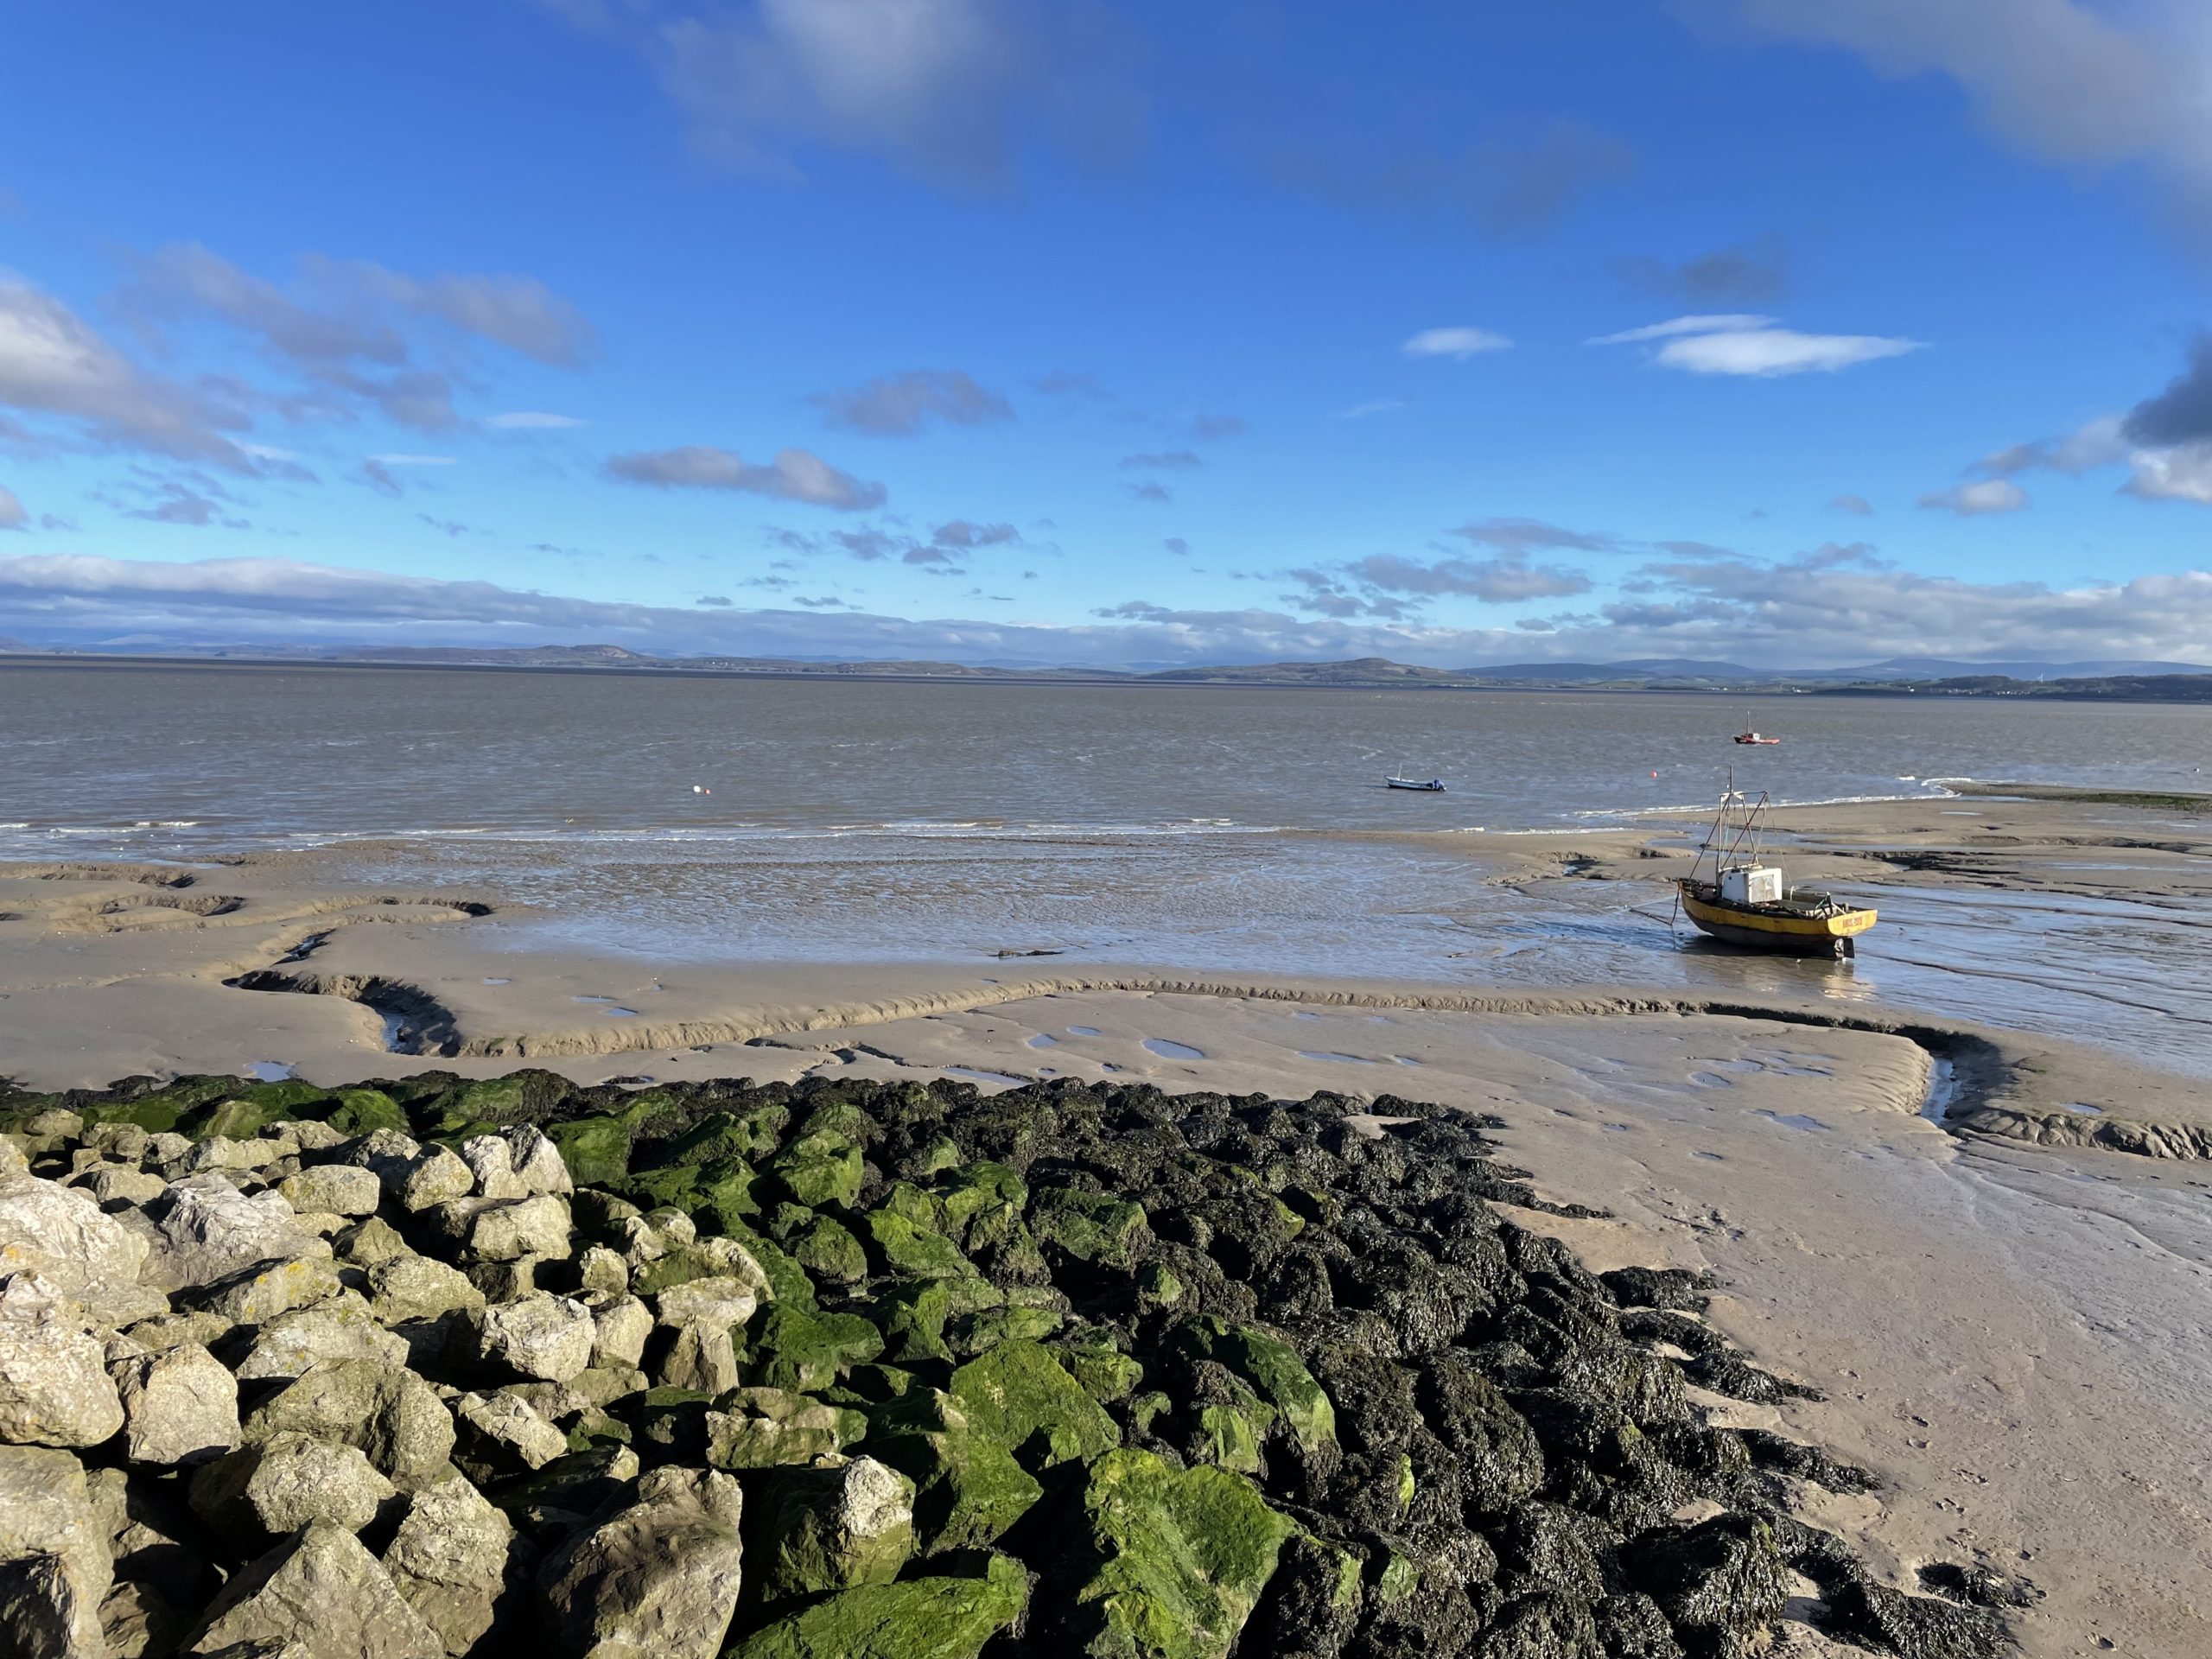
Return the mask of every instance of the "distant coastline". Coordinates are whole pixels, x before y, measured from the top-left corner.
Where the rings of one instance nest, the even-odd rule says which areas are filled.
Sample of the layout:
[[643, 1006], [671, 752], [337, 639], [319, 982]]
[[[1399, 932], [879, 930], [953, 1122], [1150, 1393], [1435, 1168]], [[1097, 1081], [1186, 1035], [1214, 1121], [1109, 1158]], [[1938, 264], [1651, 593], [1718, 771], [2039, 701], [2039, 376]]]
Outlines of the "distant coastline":
[[1845, 679], [1832, 671], [1801, 674], [1744, 672], [1744, 677], [1650, 671], [1599, 678], [1588, 664], [1564, 664], [1558, 677], [1547, 677], [1541, 664], [1459, 671], [1419, 667], [1373, 658], [1344, 662], [1248, 664], [1133, 672], [1103, 669], [1001, 668], [919, 661], [813, 663], [792, 659], [655, 658], [615, 647], [500, 648], [478, 652], [443, 648], [288, 654], [252, 651], [170, 653], [97, 652], [0, 647], [0, 668], [140, 670], [423, 670], [684, 678], [710, 677], [868, 683], [1377, 690], [1653, 692], [1762, 696], [1925, 696], [2179, 703], [2212, 702], [2212, 673], [2171, 672], [2028, 679], [1998, 674]]

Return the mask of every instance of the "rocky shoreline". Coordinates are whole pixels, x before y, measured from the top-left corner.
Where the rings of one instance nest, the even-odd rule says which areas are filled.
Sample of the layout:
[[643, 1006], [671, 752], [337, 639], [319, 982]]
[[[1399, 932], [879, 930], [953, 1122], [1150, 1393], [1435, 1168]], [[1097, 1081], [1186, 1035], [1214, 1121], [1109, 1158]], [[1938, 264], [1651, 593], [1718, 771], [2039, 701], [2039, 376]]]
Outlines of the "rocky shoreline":
[[0, 1100], [0, 1647], [26, 1655], [257, 1654], [336, 1659], [519, 1651], [663, 1659], [950, 1659], [1045, 1653], [1641, 1659], [1759, 1653], [1810, 1623], [1837, 1643], [1916, 1659], [1968, 1659], [2007, 1649], [2005, 1613], [2034, 1592], [1976, 1563], [1929, 1566], [1919, 1597], [1881, 1583], [1835, 1535], [1796, 1518], [1793, 1488], [1865, 1491], [1871, 1478], [1808, 1445], [1713, 1421], [1713, 1396], [1770, 1402], [1800, 1388], [1758, 1368], [1700, 1318], [1705, 1287], [1688, 1273], [1630, 1268], [1592, 1277], [1566, 1249], [1492, 1209], [1546, 1207], [1465, 1114], [1395, 1099], [1282, 1101], [1060, 1082], [984, 1096], [965, 1083], [716, 1080], [637, 1089], [526, 1071], [473, 1081], [436, 1072], [358, 1088], [204, 1077]]

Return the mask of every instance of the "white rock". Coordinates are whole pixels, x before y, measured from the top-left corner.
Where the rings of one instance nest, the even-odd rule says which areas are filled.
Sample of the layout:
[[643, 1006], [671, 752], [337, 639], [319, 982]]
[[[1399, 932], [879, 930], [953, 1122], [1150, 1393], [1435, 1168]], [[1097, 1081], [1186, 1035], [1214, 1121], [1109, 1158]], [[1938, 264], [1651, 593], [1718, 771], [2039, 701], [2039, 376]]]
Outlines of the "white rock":
[[257, 1532], [274, 1538], [320, 1521], [357, 1531], [375, 1518], [380, 1507], [396, 1495], [396, 1489], [358, 1447], [295, 1432], [277, 1434], [263, 1444], [239, 1448], [196, 1475], [190, 1488], [193, 1510], [223, 1533]]
[[524, 1125], [507, 1131], [512, 1166], [527, 1192], [565, 1196], [574, 1192], [573, 1180], [556, 1144], [534, 1125]]
[[310, 1526], [234, 1575], [190, 1636], [185, 1652], [208, 1656], [245, 1642], [294, 1643], [312, 1659], [443, 1659], [446, 1643], [406, 1603], [379, 1562], [345, 1529], [325, 1523]]
[[263, 1261], [207, 1288], [195, 1299], [201, 1308], [238, 1324], [260, 1325], [294, 1309], [312, 1306], [337, 1294], [343, 1287], [327, 1258]]
[[0, 1446], [0, 1561], [32, 1561], [48, 1557], [54, 1567], [43, 1570], [43, 1599], [65, 1611], [72, 1655], [104, 1656], [106, 1651], [98, 1613], [113, 1578], [109, 1530], [95, 1508], [81, 1464], [67, 1452], [27, 1446]]
[[659, 1378], [661, 1386], [690, 1389], [717, 1396], [737, 1387], [741, 1378], [728, 1326], [696, 1322], [678, 1327], [674, 1342], [661, 1362]]
[[676, 1326], [696, 1324], [720, 1326], [724, 1329], [747, 1323], [753, 1316], [759, 1303], [755, 1290], [734, 1277], [715, 1276], [690, 1281], [667, 1288], [657, 1294], [656, 1306], [660, 1324]]
[[414, 1320], [434, 1319], [457, 1309], [480, 1307], [485, 1303], [482, 1293], [458, 1269], [423, 1256], [406, 1255], [373, 1267], [367, 1272], [372, 1308], [379, 1321], [388, 1326]]
[[614, 1364], [634, 1368], [639, 1364], [655, 1323], [652, 1313], [635, 1296], [612, 1297], [593, 1306], [595, 1330], [592, 1361], [594, 1366]]
[[124, 1415], [124, 1452], [133, 1462], [163, 1465], [195, 1464], [213, 1459], [238, 1445], [238, 1387], [233, 1375], [202, 1346], [187, 1342], [163, 1351], [122, 1361], [111, 1366]]
[[261, 1327], [235, 1374], [242, 1381], [296, 1377], [323, 1359], [369, 1359], [393, 1367], [406, 1365], [410, 1352], [407, 1341], [385, 1328], [368, 1303], [357, 1293], [348, 1290], [315, 1306], [283, 1313]]
[[467, 1481], [455, 1476], [416, 1493], [381, 1562], [400, 1595], [443, 1641], [448, 1654], [467, 1652], [491, 1627], [514, 1537], [511, 1522]]
[[165, 1205], [151, 1213], [156, 1248], [142, 1274], [147, 1283], [168, 1291], [209, 1286], [265, 1261], [328, 1257], [329, 1245], [296, 1226], [290, 1205], [277, 1192], [264, 1192], [248, 1197], [216, 1173], [205, 1173], [171, 1185]]
[[488, 1395], [466, 1394], [453, 1404], [456, 1423], [467, 1430], [472, 1444], [467, 1462], [490, 1466], [494, 1478], [511, 1471], [512, 1464], [531, 1470], [538, 1469], [569, 1451], [568, 1436], [523, 1400], [501, 1391]]
[[479, 1361], [486, 1365], [505, 1369], [526, 1377], [566, 1382], [590, 1364], [596, 1328], [590, 1309], [573, 1299], [540, 1294], [505, 1304], [487, 1306], [474, 1316]]
[[653, 1471], [639, 1481], [637, 1503], [594, 1529], [581, 1534], [548, 1562], [539, 1580], [562, 1652], [651, 1655], [655, 1659], [715, 1659], [734, 1616], [740, 1586], [741, 1492], [735, 1479], [718, 1471], [667, 1467]]
[[123, 1427], [124, 1413], [106, 1369], [104, 1341], [79, 1306], [35, 1274], [18, 1272], [0, 1279], [0, 1442], [67, 1446], [97, 1446]]
[[144, 1239], [101, 1211], [96, 1195], [28, 1175], [0, 1176], [0, 1274], [32, 1271], [109, 1323], [121, 1323], [157, 1311], [138, 1283], [149, 1251]]
[[349, 1217], [365, 1217], [374, 1213], [382, 1198], [382, 1185], [372, 1171], [353, 1165], [325, 1164], [308, 1168], [282, 1181], [279, 1190], [296, 1211], [325, 1213]]
[[470, 1168], [474, 1180], [473, 1192], [477, 1196], [493, 1198], [518, 1198], [528, 1196], [528, 1190], [513, 1170], [508, 1141], [497, 1135], [486, 1134], [470, 1138], [460, 1145], [459, 1154]]

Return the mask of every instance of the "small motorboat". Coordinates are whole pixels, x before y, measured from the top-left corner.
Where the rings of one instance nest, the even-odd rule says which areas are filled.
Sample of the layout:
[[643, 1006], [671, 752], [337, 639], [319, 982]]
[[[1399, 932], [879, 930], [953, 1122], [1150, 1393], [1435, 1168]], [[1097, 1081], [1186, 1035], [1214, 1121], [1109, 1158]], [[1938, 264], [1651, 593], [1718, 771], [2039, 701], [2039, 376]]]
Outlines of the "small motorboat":
[[[1786, 886], [1780, 868], [1758, 862], [1759, 825], [1769, 803], [1764, 791], [1754, 803], [1732, 788], [1732, 777], [1723, 794], [1711, 834], [1689, 876], [1676, 880], [1679, 906], [1701, 931], [1722, 942], [1747, 948], [1802, 956], [1855, 957], [1855, 938], [1876, 925], [1878, 913], [1815, 889]], [[1708, 854], [1713, 861], [1709, 878], [1703, 868]]]
[[1386, 779], [1386, 788], [1428, 792], [1443, 792], [1446, 786], [1440, 779], [1417, 779], [1394, 775]]
[[1778, 745], [1781, 741], [1780, 738], [1762, 734], [1755, 730], [1737, 734], [1732, 740], [1735, 744], [1747, 746], [1767, 746]]

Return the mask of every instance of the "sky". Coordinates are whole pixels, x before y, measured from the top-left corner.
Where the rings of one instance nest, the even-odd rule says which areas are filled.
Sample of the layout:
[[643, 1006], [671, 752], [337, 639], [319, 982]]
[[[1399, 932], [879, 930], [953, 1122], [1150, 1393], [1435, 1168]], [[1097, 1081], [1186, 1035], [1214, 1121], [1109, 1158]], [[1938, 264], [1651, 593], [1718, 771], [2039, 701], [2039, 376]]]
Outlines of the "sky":
[[413, 0], [126, 8], [95, 0], [14, 15], [0, 62], [0, 639], [77, 645], [613, 644], [648, 652], [1141, 667], [1376, 656], [1438, 665], [1666, 658], [1820, 668], [1888, 658], [2212, 661], [2212, 10], [2187, 0], [1565, 0], [1542, 6], [979, 0]]

